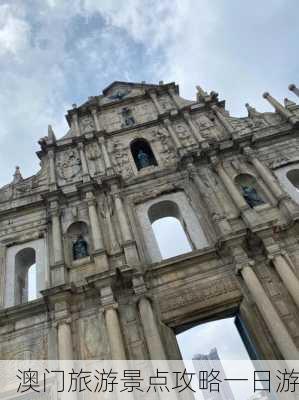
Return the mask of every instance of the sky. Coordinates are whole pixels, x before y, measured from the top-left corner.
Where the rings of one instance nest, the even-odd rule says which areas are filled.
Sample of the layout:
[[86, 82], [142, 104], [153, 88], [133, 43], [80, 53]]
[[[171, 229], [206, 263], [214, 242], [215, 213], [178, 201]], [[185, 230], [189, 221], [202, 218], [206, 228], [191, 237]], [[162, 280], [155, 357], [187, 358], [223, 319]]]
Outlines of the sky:
[[0, 0], [0, 86], [0, 186], [11, 181], [15, 166], [20, 165], [23, 176], [28, 177], [39, 170], [39, 161], [35, 154], [38, 149], [38, 140], [47, 134], [47, 124], [52, 124], [57, 136], [61, 137], [67, 130], [64, 114], [74, 103], [81, 104], [90, 96], [100, 94], [105, 87], [115, 80], [155, 83], [174, 81], [179, 84], [182, 97], [195, 99], [195, 86], [199, 84], [205, 89], [218, 91], [221, 99], [226, 99], [227, 107], [233, 115], [245, 115], [244, 103], [248, 102], [262, 111], [272, 110], [261, 94], [267, 90], [281, 101], [287, 96], [294, 100], [294, 95], [286, 89], [289, 83], [299, 83], [298, 39], [299, 35], [298, 15], [299, 7], [298, 0], [253, 0], [249, 3], [238, 0], [196, 0], [158, 0]]

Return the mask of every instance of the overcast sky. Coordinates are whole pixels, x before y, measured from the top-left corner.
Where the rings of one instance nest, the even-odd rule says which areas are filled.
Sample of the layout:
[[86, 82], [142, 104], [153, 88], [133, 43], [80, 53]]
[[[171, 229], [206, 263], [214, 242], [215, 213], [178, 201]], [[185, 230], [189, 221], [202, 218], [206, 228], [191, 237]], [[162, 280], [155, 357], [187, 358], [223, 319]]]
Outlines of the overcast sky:
[[73, 103], [80, 104], [90, 96], [99, 94], [113, 80], [144, 81], [156, 83], [160, 80], [178, 82], [183, 96], [192, 99], [195, 95], [195, 85], [200, 84], [208, 90], [217, 90], [233, 114], [240, 115], [245, 113], [244, 103], [249, 102], [262, 110], [271, 109], [261, 96], [266, 89], [282, 101], [285, 96], [296, 99], [287, 89], [288, 84], [293, 82], [299, 84], [299, 68], [298, 45], [299, 30], [298, 17], [299, 5], [298, 0], [270, 0], [245, 2], [238, 0], [197, 0], [164, 0], [160, 1], [138, 0], [0, 0], [0, 61], [1, 65], [0, 118], [0, 185], [10, 182], [15, 165], [20, 165], [23, 176], [27, 177], [38, 170], [38, 160], [35, 154], [38, 139], [46, 134], [48, 123], [52, 124], [59, 138], [65, 133], [66, 127], [64, 116]]

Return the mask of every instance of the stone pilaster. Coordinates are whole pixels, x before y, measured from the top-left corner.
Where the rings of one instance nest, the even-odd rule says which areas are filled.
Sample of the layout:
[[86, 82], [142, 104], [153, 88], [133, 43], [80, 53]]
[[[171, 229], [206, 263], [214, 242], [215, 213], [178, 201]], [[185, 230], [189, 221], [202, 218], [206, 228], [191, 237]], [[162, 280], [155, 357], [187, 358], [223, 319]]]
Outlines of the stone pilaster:
[[163, 110], [157, 98], [157, 93], [155, 91], [151, 90], [148, 93], [157, 111], [159, 115], [163, 114], [164, 111]]
[[74, 108], [72, 112], [72, 125], [71, 125], [73, 130], [75, 134], [75, 136], [78, 136], [78, 138], [81, 134], [81, 132], [79, 124], [79, 119], [77, 110]]
[[177, 135], [177, 134], [173, 128], [171, 122], [167, 117], [163, 122], [170, 135], [172, 139], [176, 149], [179, 150], [182, 148], [182, 145]]
[[217, 105], [212, 105], [211, 107], [214, 112], [216, 116], [220, 122], [224, 127], [229, 134], [233, 134], [234, 132], [234, 130], [232, 126], [228, 120], [224, 115], [219, 109]]
[[220, 204], [215, 194], [210, 191], [208, 196], [207, 192], [208, 190], [202, 182], [193, 164], [187, 165], [192, 180], [193, 180], [201, 196], [206, 200], [206, 204], [210, 214], [218, 229], [221, 236], [231, 233], [231, 227], [224, 214], [223, 209]]
[[64, 261], [64, 255], [62, 237], [60, 215], [60, 210], [59, 205], [57, 200], [53, 200], [50, 204], [50, 210], [52, 230], [52, 239], [53, 259], [53, 263], [51, 266], [51, 281], [53, 286], [62, 284], [66, 282], [66, 271]]
[[124, 206], [123, 201], [119, 192], [115, 185], [113, 188], [113, 195], [115, 208], [119, 224], [122, 237], [122, 244], [124, 248], [127, 264], [131, 266], [138, 265], [139, 263], [139, 258], [135, 242], [133, 238]]
[[99, 143], [103, 157], [104, 162], [106, 170], [107, 175], [113, 175], [113, 171], [114, 172], [112, 164], [110, 158], [106, 145], [105, 138], [102, 136], [98, 138]]
[[281, 207], [287, 218], [294, 218], [298, 217], [299, 208], [289, 196], [281, 187], [278, 181], [269, 168], [265, 165], [254, 155], [254, 152], [249, 146], [244, 148], [243, 152], [247, 157], [249, 161], [253, 164], [256, 170], [267, 186], [268, 189], [272, 194], [277, 201], [279, 207]]
[[201, 143], [205, 141], [203, 137], [201, 135], [199, 131], [200, 130], [196, 128], [193, 122], [189, 113], [190, 112], [184, 111], [183, 114], [184, 119], [187, 123], [196, 142], [200, 142]]
[[108, 337], [110, 345], [111, 355], [111, 359], [116, 360], [124, 360], [127, 358], [126, 355], [125, 346], [121, 327], [119, 319], [117, 302], [115, 302], [112, 290], [110, 286], [106, 286], [100, 290], [101, 296], [101, 301], [104, 308], [104, 314]]
[[99, 116], [98, 118], [98, 113], [96, 108], [92, 108], [91, 111], [94, 122], [95, 127], [97, 132], [100, 132], [102, 129], [100, 123]]
[[94, 258], [97, 272], [102, 272], [108, 269], [108, 262], [107, 255], [105, 249], [101, 230], [100, 228], [99, 219], [96, 206], [96, 200], [94, 194], [90, 191], [86, 193], [86, 199], [88, 207], [89, 217], [90, 221], [92, 238], [94, 251]]
[[90, 179], [89, 171], [85, 152], [84, 145], [81, 141], [78, 145], [80, 157], [82, 168], [83, 182], [88, 182]]
[[150, 359], [157, 360], [166, 360], [167, 358], [161, 338], [157, 323], [156, 317], [154, 314], [151, 302], [146, 295], [146, 287], [142, 276], [138, 276], [133, 278], [133, 284], [135, 293], [138, 295], [138, 300], [137, 302], [139, 314], [142, 326], [150, 357]]
[[174, 88], [169, 88], [168, 91], [169, 94], [175, 104], [178, 109], [179, 109], [183, 106], [180, 103], [179, 98]]
[[299, 359], [299, 352], [293, 340], [278, 313], [267, 295], [254, 270], [254, 262], [246, 258], [241, 249], [241, 251], [236, 247], [233, 251], [237, 270], [242, 277], [250, 293], [253, 300], [258, 308], [266, 323], [272, 336], [276, 343], [283, 357], [287, 360]]
[[55, 167], [55, 153], [53, 149], [50, 149], [48, 152], [49, 164], [49, 187], [50, 191], [54, 191], [57, 190], [56, 174]]

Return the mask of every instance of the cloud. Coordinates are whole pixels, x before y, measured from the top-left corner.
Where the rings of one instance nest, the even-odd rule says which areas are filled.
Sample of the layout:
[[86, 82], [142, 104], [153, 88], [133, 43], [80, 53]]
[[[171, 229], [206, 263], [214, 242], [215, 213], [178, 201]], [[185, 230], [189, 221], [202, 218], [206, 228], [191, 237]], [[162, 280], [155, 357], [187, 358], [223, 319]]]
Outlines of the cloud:
[[38, 163], [34, 153], [37, 148], [36, 141], [46, 133], [48, 123], [52, 123], [58, 136], [62, 136], [66, 130], [64, 114], [71, 104], [84, 102], [90, 95], [96, 95], [113, 80], [124, 80], [153, 82], [174, 80], [179, 83], [182, 95], [187, 98], [195, 98], [195, 85], [200, 84], [208, 90], [218, 90], [221, 98], [226, 98], [228, 107], [234, 115], [244, 114], [244, 103], [248, 102], [262, 110], [272, 110], [260, 94], [267, 90], [280, 99], [287, 95], [287, 84], [297, 79], [299, 71], [299, 62], [296, 57], [299, 28], [296, 20], [298, 5], [296, 0], [290, 0], [287, 8], [284, 1], [278, 0], [263, 3], [253, 0], [249, 8], [236, 1], [229, 2], [201, 0], [197, 2], [173, 0], [127, 0], [46, 0], [42, 2], [35, 0], [3, 0], [0, 7], [0, 60], [1, 64], [0, 121], [0, 145], [5, 151], [1, 156], [0, 185], [9, 182], [15, 164], [20, 164], [23, 174], [27, 176], [37, 171]]

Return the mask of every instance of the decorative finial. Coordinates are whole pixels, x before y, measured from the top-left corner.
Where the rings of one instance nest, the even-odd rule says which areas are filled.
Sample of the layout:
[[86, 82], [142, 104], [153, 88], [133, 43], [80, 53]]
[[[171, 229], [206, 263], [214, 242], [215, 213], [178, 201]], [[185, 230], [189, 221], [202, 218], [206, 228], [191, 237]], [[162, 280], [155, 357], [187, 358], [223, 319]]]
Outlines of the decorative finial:
[[163, 79], [162, 81], [161, 79], [159, 82], [159, 85], [163, 85], [164, 83]]
[[288, 87], [288, 89], [294, 93], [299, 97], [299, 88], [297, 88], [295, 84], [290, 84]]
[[73, 105], [72, 103], [72, 108], [75, 109], [77, 108], [77, 104], [75, 102]]
[[248, 112], [248, 116], [251, 117], [253, 117], [260, 114], [254, 107], [250, 106], [250, 104], [248, 103], [246, 103], [245, 106]]
[[51, 125], [48, 125], [48, 139], [51, 141], [55, 141], [56, 139], [55, 134]]
[[287, 108], [291, 106], [296, 106], [296, 103], [292, 101], [287, 98], [284, 98], [284, 104], [286, 108]]
[[19, 183], [19, 182], [23, 180], [23, 178], [20, 171], [20, 167], [18, 166], [15, 167], [15, 172], [13, 176], [13, 184]]

